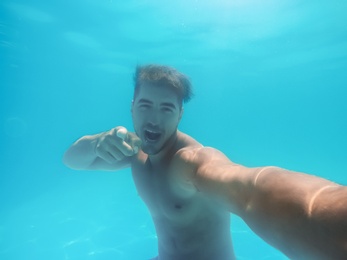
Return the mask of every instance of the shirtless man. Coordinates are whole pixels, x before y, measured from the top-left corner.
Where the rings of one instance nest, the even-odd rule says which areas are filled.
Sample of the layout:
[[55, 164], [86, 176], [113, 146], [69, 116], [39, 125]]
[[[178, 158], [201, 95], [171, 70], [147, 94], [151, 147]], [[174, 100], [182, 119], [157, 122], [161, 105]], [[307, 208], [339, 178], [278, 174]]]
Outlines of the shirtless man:
[[347, 259], [347, 188], [320, 178], [275, 167], [266, 167], [248, 168], [231, 162], [226, 156], [216, 149], [204, 147], [197, 141], [177, 129], [183, 113], [183, 104], [191, 98], [191, 86], [187, 77], [171, 67], [152, 65], [137, 68], [135, 75], [135, 88], [131, 111], [135, 133], [130, 132], [120, 126], [99, 134], [85, 136], [76, 141], [64, 154], [64, 163], [71, 168], [81, 170], [117, 170], [131, 166], [133, 179], [139, 194], [148, 207], [154, 222], [158, 238], [158, 260], [193, 260], [226, 260], [235, 259], [231, 239], [229, 217], [230, 212], [239, 215], [259, 236], [291, 258], [298, 259]]

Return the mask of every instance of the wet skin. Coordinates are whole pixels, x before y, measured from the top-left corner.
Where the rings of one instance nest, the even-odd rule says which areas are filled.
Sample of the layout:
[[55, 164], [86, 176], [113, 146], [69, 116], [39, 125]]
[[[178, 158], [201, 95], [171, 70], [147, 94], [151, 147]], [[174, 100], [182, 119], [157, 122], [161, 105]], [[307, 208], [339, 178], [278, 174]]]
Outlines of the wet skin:
[[141, 148], [137, 155], [133, 156], [131, 160], [132, 174], [138, 193], [147, 206], [153, 219], [158, 237], [158, 244], [159, 258], [164, 260], [175, 259], [213, 259], [227, 260], [234, 259], [230, 231], [230, 214], [225, 208], [210, 197], [200, 192], [194, 187], [187, 186], [181, 176], [187, 175], [183, 172], [189, 170], [180, 164], [175, 163], [180, 159], [177, 152], [184, 148], [202, 147], [199, 143], [189, 136], [177, 131], [177, 127], [183, 113], [176, 95], [169, 89], [148, 85], [142, 87], [132, 103], [132, 114], [135, 131], [142, 142]]
[[[202, 193], [191, 189], [185, 189], [175, 178], [176, 170], [171, 156], [169, 156], [154, 166], [150, 162], [147, 155], [140, 151], [138, 155], [132, 162], [132, 174], [138, 193], [146, 204], [152, 216], [155, 226], [158, 238], [158, 247], [160, 259], [234, 259], [231, 241], [230, 230], [230, 213], [223, 207], [215, 201]], [[192, 145], [198, 145], [193, 139], [179, 132], [177, 140], [171, 152], [173, 153], [182, 147], [186, 147]], [[178, 169], [181, 171], [185, 169]]]
[[115, 127], [108, 131], [93, 135], [86, 135], [76, 141], [64, 154], [64, 163], [72, 169], [81, 170], [108, 170], [115, 171], [125, 167], [131, 167], [134, 181], [141, 197], [147, 205], [152, 216], [158, 236], [159, 260], [173, 259], [234, 259], [230, 235], [229, 211], [240, 216], [250, 228], [264, 240], [287, 255], [291, 259], [346, 259], [347, 251], [347, 206], [347, 187], [332, 182], [315, 176], [271, 166], [251, 168], [236, 164], [221, 152], [213, 148], [203, 147], [194, 139], [176, 130], [183, 113], [174, 91], [149, 85], [143, 85], [135, 97], [131, 110], [136, 134], [129, 132], [123, 127]]

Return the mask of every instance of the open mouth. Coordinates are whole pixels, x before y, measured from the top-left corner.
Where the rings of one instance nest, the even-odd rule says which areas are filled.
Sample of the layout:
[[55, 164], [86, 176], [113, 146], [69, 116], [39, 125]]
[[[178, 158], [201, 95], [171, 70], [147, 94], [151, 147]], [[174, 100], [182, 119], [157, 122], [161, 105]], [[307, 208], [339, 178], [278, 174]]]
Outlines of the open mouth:
[[161, 133], [152, 131], [150, 130], [145, 130], [145, 135], [144, 133], [146, 141], [153, 142], [157, 141], [161, 137]]

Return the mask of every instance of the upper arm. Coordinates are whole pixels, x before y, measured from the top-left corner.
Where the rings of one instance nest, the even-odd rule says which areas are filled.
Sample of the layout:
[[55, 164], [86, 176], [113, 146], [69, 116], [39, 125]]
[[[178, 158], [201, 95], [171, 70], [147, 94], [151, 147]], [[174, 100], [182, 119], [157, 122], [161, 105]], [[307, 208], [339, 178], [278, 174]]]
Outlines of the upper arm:
[[[219, 202], [226, 203], [229, 210], [233, 207], [237, 208], [247, 200], [247, 194], [244, 192], [249, 184], [248, 176], [251, 171], [255, 169], [245, 167], [234, 163], [225, 155], [217, 149], [205, 147], [191, 149], [185, 148], [180, 151], [180, 156], [186, 170], [185, 177], [189, 179], [191, 184], [198, 190], [218, 200]], [[231, 197], [236, 197], [237, 199], [232, 207], [228, 202]]]
[[238, 166], [230, 160], [227, 156], [220, 151], [214, 148], [208, 147], [195, 147], [193, 148], [183, 148], [177, 153], [181, 160], [191, 168], [190, 170], [194, 172], [195, 175], [206, 175], [204, 174], [210, 175], [224, 167]]
[[221, 180], [225, 174], [228, 174], [226, 168], [236, 164], [234, 164], [221, 152], [213, 148], [207, 147], [187, 147], [178, 151], [176, 155], [175, 154], [174, 166], [179, 173], [183, 179], [187, 180], [199, 190], [204, 190], [203, 186], [209, 183], [216, 182]]

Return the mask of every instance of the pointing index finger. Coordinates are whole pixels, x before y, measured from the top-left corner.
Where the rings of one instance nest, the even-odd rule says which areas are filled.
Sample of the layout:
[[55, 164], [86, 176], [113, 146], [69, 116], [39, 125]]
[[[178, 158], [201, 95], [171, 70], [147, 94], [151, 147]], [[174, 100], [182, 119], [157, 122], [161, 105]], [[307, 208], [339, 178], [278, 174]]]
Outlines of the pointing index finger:
[[120, 146], [118, 146], [118, 149], [126, 156], [132, 156], [134, 153], [134, 151], [130, 144], [128, 142], [128, 137], [129, 133], [126, 128], [122, 127], [120, 127], [116, 132], [116, 136], [120, 138], [122, 141]]
[[126, 129], [122, 127], [123, 128], [118, 129], [116, 133], [116, 135], [124, 141], [125, 140], [127, 135], [127, 131]]

